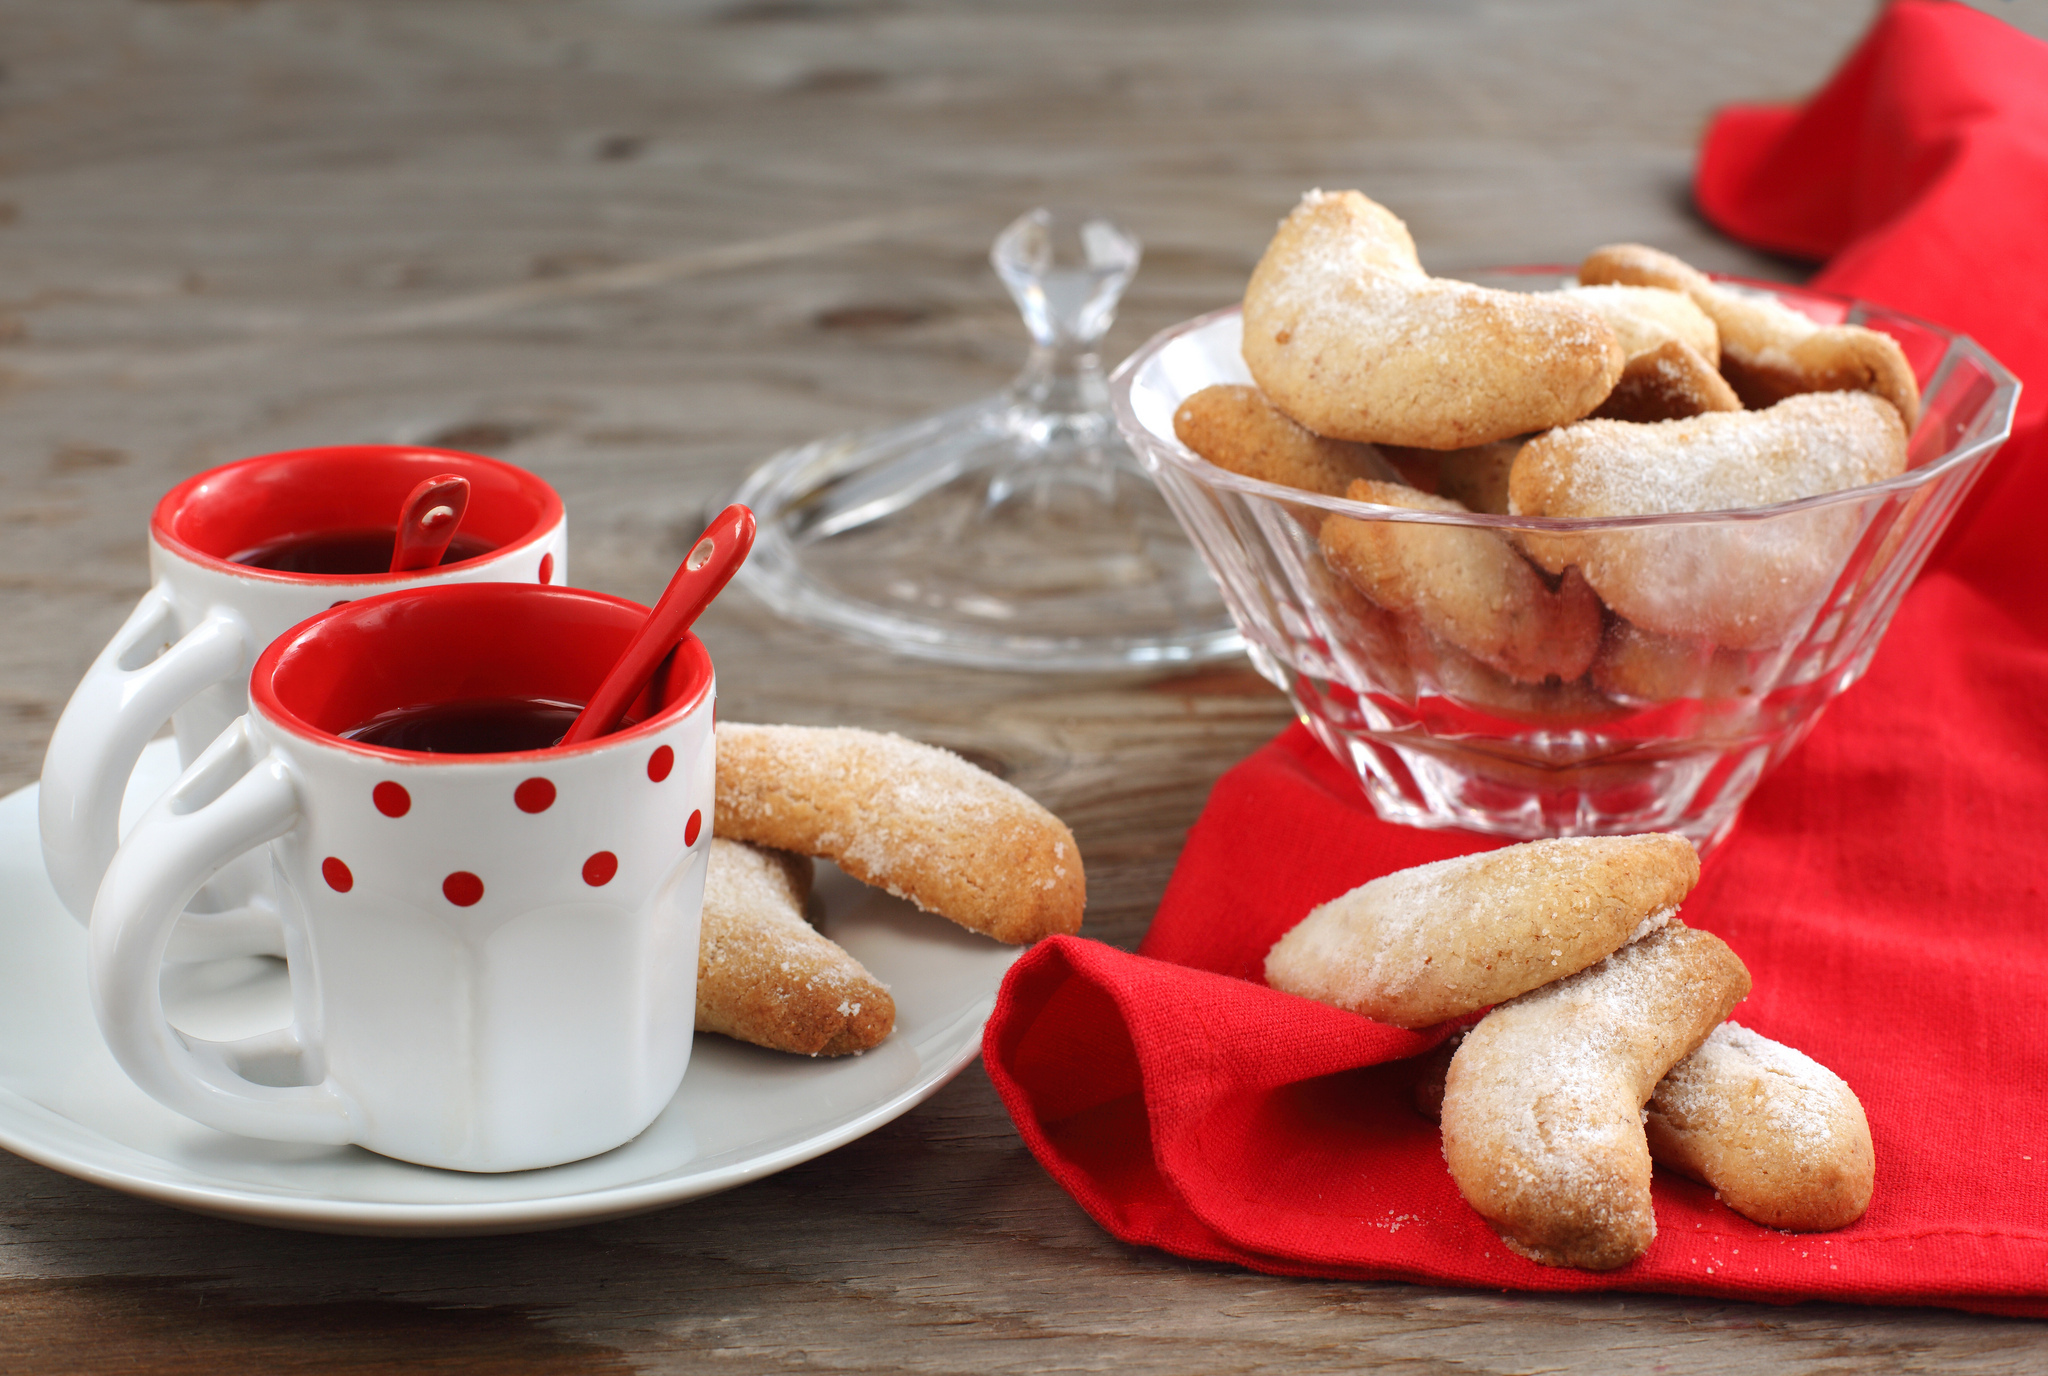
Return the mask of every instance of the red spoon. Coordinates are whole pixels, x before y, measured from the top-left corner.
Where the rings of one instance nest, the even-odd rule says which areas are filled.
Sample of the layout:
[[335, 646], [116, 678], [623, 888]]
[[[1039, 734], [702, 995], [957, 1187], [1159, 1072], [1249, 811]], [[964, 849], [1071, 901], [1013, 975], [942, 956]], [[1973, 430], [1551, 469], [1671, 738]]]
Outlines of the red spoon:
[[411, 490], [401, 507], [390, 571], [401, 572], [438, 566], [459, 526], [470, 496], [470, 481], [457, 475], [443, 474], [426, 478]]
[[744, 505], [732, 504], [717, 516], [689, 552], [653, 610], [560, 741], [560, 745], [573, 745], [606, 735], [618, 728], [628, 707], [639, 696], [697, 618], [728, 583], [750, 552], [757, 531], [755, 514]]

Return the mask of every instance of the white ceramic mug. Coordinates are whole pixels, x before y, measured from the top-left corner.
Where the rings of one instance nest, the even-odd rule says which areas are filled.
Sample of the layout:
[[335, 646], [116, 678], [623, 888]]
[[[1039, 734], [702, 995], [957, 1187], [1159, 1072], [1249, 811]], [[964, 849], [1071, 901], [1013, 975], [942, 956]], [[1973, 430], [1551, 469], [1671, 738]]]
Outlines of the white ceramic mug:
[[[355, 1144], [409, 1162], [474, 1171], [511, 1171], [573, 1161], [620, 1145], [643, 1131], [675, 1094], [689, 1058], [694, 1018], [699, 919], [715, 792], [714, 681], [708, 653], [690, 636], [617, 732], [582, 745], [490, 754], [429, 754], [365, 744], [337, 734], [396, 711], [498, 698], [583, 703], [647, 614], [644, 607], [592, 592], [527, 585], [479, 584], [414, 589], [348, 604], [300, 625], [263, 652], [249, 682], [250, 707], [133, 827], [107, 871], [91, 921], [90, 980], [94, 1011], [115, 1058], [141, 1088], [171, 1108], [224, 1131], [275, 1140]], [[230, 1044], [201, 1041], [168, 1024], [158, 986], [169, 938], [185, 901], [217, 868], [266, 843], [280, 896], [293, 1003], [291, 1026]]]
[[[88, 918], [99, 882], [116, 848], [122, 797], [142, 748], [169, 721], [184, 765], [247, 709], [246, 683], [259, 652], [286, 629], [335, 604], [407, 586], [451, 582], [502, 581], [554, 584], [566, 579], [566, 522], [560, 498], [541, 479], [507, 464], [457, 451], [391, 446], [345, 446], [263, 455], [201, 473], [166, 493], [153, 512], [148, 546], [153, 585], [74, 690], [52, 736], [41, 777], [39, 819], [45, 865], [64, 905], [82, 922]], [[235, 558], [286, 537], [395, 526], [401, 502], [416, 483], [439, 472], [468, 478], [472, 492], [458, 535], [492, 546], [475, 557], [412, 572], [333, 575], [253, 567]], [[178, 940], [184, 956], [278, 951], [275, 906], [265, 868], [244, 866], [222, 876], [196, 905]]]

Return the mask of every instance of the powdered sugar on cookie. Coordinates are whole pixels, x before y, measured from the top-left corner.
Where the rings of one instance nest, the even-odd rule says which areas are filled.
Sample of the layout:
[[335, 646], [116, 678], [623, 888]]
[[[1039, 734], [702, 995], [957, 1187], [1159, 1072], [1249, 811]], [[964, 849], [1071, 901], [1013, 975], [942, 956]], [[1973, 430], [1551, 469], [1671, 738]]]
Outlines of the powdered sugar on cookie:
[[718, 732], [717, 834], [832, 859], [851, 875], [996, 939], [1016, 943], [1078, 929], [1085, 904], [1085, 879], [1080, 855], [1066, 826], [1022, 792], [945, 750], [880, 733], [850, 729], [721, 723]]
[[1429, 276], [1421, 267], [1407, 229], [1394, 214], [1356, 192], [1311, 195], [1283, 222], [1246, 288], [1243, 357], [1262, 389], [1282, 410], [1321, 436], [1451, 450], [1527, 433], [1586, 415], [1611, 390], [1625, 360], [1611, 332], [1594, 311], [1558, 298], [1497, 291]]
[[1610, 1270], [1642, 1255], [1657, 1232], [1650, 1196], [1651, 1161], [1641, 1112], [1659, 1078], [1695, 1048], [1749, 989], [1748, 974], [1723, 942], [1673, 921], [1578, 973], [1497, 1007], [1466, 1035], [1449, 1067], [1442, 1104], [1445, 1159], [1463, 1195], [1517, 1252], [1545, 1264]]
[[1316, 909], [1276, 944], [1266, 961], [1266, 977], [1271, 986], [1408, 1028], [1426, 1026], [1480, 1009], [1581, 969], [1619, 947], [1647, 921], [1674, 911], [1698, 879], [1698, 859], [1689, 842], [1677, 835], [1540, 840], [1420, 866], [1376, 879]]
[[[1905, 432], [1893, 407], [1864, 393], [1817, 393], [1790, 397], [1764, 412], [1712, 413], [1651, 426], [1591, 420], [1550, 432], [1521, 447], [1510, 478], [1510, 503], [1518, 514], [1551, 517], [1614, 517], [1708, 512], [1763, 506], [1834, 492], [1895, 476], [1905, 469]], [[1568, 535], [1526, 530], [1517, 537], [1525, 552], [1554, 573], [1575, 564], [1609, 608], [1641, 628], [1666, 637], [1703, 639], [1736, 650], [1784, 643], [1813, 616], [1861, 527], [1856, 508], [1841, 506], [1791, 513], [1768, 521], [1688, 523]]]
[[1768, 1226], [1794, 1230], [1832, 1229], [1861, 1217], [1873, 1192], [1874, 1156], [1868, 1125], [1857, 1097], [1841, 1078], [1804, 1054], [1735, 1024], [1724, 1024], [1658, 1085], [1648, 1107], [1646, 1126], [1656, 1159], [1712, 1185], [1730, 1208]]
[[810, 860], [715, 837], [708, 857], [700, 939], [696, 1027], [774, 1049], [810, 1055], [841, 1055], [878, 1045], [893, 1027], [894, 1006], [886, 988], [845, 951], [810, 926], [802, 916], [810, 869]]

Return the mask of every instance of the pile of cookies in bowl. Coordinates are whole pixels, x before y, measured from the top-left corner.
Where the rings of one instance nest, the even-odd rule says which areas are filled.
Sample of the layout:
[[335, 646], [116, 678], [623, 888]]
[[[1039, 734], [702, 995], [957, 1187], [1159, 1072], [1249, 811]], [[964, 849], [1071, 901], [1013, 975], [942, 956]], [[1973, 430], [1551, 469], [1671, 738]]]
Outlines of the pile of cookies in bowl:
[[1708, 846], [1726, 832], [1751, 787], [1810, 729], [1824, 704], [1863, 672], [1903, 592], [2011, 420], [2012, 379], [1969, 341], [1892, 313], [1815, 293], [1714, 279], [1665, 252], [1628, 243], [1594, 249], [1576, 270], [1520, 269], [1486, 275], [1488, 285], [1430, 276], [1394, 213], [1357, 192], [1311, 192], [1282, 223], [1250, 279], [1243, 305], [1163, 332], [1117, 371], [1111, 392], [1123, 428], [1223, 587], [1259, 670], [1292, 695], [1305, 723], [1356, 772], [1383, 817], [1523, 837], [1672, 830]]

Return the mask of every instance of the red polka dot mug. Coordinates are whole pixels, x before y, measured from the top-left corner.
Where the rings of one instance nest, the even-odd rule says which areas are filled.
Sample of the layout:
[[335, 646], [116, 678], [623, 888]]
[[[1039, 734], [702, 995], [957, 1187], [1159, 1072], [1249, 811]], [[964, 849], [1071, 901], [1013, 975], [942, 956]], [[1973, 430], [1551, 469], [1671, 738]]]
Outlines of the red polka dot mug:
[[[189, 478], [160, 499], [151, 519], [148, 546], [153, 585], [80, 682], [53, 733], [41, 777], [39, 820], [46, 868], [65, 906], [83, 923], [116, 844], [124, 790], [144, 746], [168, 721], [174, 726], [181, 763], [188, 764], [247, 707], [246, 682], [259, 652], [286, 629], [334, 604], [408, 586], [483, 581], [560, 583], [566, 576], [566, 523], [561, 500], [547, 484], [523, 470], [483, 457], [448, 450], [368, 445], [301, 450], [246, 459]], [[303, 566], [349, 564], [320, 554], [395, 526], [402, 502], [421, 479], [444, 472], [467, 478], [472, 493], [446, 563], [406, 572], [320, 572]], [[275, 910], [266, 868], [245, 865], [211, 884], [178, 937], [182, 955], [278, 952]]]
[[[511, 1171], [573, 1161], [620, 1145], [643, 1131], [676, 1092], [691, 1052], [701, 902], [715, 788], [713, 667], [700, 641], [688, 636], [613, 733], [582, 744], [491, 753], [435, 754], [368, 743], [343, 734], [406, 713], [458, 712], [477, 702], [583, 703], [648, 614], [642, 606], [593, 592], [518, 584], [462, 584], [394, 592], [329, 610], [293, 629], [261, 653], [249, 682], [249, 708], [136, 823], [107, 870], [91, 920], [90, 983], [95, 1013], [114, 1056], [140, 1087], [171, 1108], [224, 1131], [276, 1140], [355, 1145], [408, 1161], [471, 1171]], [[212, 1043], [181, 1035], [165, 1019], [158, 978], [185, 895], [237, 856], [264, 851], [277, 876], [294, 1011], [290, 1027], [237, 1043]], [[299, 1065], [298, 1084], [252, 1083], [244, 1070], [283, 1056]]]

